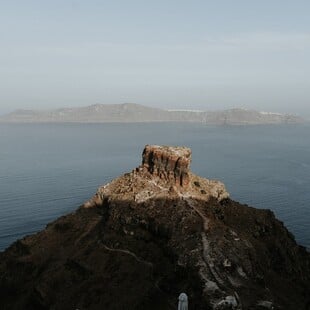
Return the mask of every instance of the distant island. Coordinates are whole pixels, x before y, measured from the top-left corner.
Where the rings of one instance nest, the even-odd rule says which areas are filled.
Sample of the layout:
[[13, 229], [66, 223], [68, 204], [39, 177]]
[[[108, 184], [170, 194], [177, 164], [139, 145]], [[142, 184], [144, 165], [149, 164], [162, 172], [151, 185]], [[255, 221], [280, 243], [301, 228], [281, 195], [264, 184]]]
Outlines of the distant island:
[[211, 111], [185, 110], [167, 110], [145, 106], [133, 103], [125, 103], [123, 104], [97, 104], [85, 107], [65, 108], [50, 110], [46, 111], [40, 110], [18, 110], [0, 117], [0, 122], [19, 123], [42, 123], [53, 122], [58, 123], [65, 122], [88, 123], [119, 122], [197, 122], [215, 125], [249, 125], [272, 124], [302, 123], [306, 120], [298, 116], [291, 114], [284, 114], [236, 108], [227, 110]]

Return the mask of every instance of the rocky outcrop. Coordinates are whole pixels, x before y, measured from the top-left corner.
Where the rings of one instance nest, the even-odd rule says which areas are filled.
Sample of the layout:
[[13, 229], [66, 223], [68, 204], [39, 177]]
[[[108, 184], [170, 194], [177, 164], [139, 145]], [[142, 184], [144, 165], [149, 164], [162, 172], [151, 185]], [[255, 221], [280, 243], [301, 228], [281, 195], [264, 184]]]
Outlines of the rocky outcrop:
[[223, 183], [219, 181], [202, 178], [194, 174], [190, 171], [191, 153], [191, 149], [184, 147], [161, 146], [155, 145], [146, 145], [142, 154], [142, 164], [131, 172], [126, 174], [99, 188], [95, 196], [84, 204], [84, 208], [100, 205], [106, 198], [110, 201], [128, 201], [143, 202], [152, 199], [156, 199], [165, 197], [178, 198], [185, 198], [190, 197], [207, 201], [212, 198], [220, 201], [229, 197], [229, 195]]
[[[271, 211], [255, 209], [232, 201], [221, 182], [204, 179], [189, 171], [190, 151], [185, 148], [146, 146], [141, 166], [99, 188], [95, 196], [76, 211], [51, 223], [41, 232], [18, 241], [0, 255], [0, 306], [5, 310], [26, 309], [134, 309], [163, 310], [176, 309], [180, 293], [185, 291], [189, 299], [189, 309], [265, 309], [308, 310], [310, 303], [309, 291], [310, 281], [310, 256], [305, 249], [297, 245], [293, 237]], [[187, 173], [187, 183], [180, 182], [180, 171]], [[175, 171], [178, 156], [184, 163]]]
[[186, 187], [189, 183], [189, 177], [191, 157], [191, 149], [184, 147], [173, 147], [167, 146], [147, 145], [143, 151], [142, 160], [142, 168], [145, 169], [153, 175], [169, 182], [171, 182], [178, 186]]

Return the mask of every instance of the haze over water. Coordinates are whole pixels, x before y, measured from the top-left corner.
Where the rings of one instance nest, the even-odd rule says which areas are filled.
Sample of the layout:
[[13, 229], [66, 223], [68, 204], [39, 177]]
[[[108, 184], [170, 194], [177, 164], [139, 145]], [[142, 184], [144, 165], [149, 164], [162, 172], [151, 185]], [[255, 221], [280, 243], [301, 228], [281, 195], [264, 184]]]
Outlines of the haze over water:
[[0, 250], [4, 249], [16, 239], [44, 228], [47, 223], [62, 215], [74, 210], [95, 193], [97, 187], [134, 168], [140, 164], [142, 151], [145, 144], [185, 145], [192, 149], [192, 171], [204, 177], [218, 179], [224, 182], [233, 199], [260, 208], [270, 208], [294, 235], [300, 244], [310, 247], [310, 210], [309, 206], [310, 196], [309, 188], [310, 180], [310, 148], [309, 125], [261, 126], [206, 126], [202, 124], [166, 123], [154, 123], [124, 124], [0, 124]]
[[310, 118], [309, 100], [310, 74], [310, 2], [306, 0], [291, 1], [267, 0], [254, 1], [234, 0], [208, 1], [204, 0], [188, 1], [123, 1], [74, 0], [70, 1], [1, 1], [1, 17], [0, 66], [0, 115], [19, 109], [49, 109], [105, 103], [118, 103], [131, 102], [169, 109], [183, 108], [188, 109], [213, 110], [237, 107], [266, 111], [298, 114]]

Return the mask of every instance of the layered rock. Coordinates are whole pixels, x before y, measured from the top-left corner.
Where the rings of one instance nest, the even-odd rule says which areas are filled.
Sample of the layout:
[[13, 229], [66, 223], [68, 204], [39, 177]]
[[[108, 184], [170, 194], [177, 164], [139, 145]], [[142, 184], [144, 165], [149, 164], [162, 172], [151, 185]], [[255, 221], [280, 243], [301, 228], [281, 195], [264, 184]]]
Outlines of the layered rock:
[[178, 186], [187, 186], [189, 182], [189, 171], [191, 159], [191, 151], [189, 148], [183, 147], [159, 146], [157, 145], [147, 145], [144, 149], [142, 156], [142, 168], [144, 168], [153, 175], [158, 176], [162, 179], [174, 182]]
[[167, 197], [179, 198], [181, 197], [186, 198], [191, 197], [207, 201], [212, 198], [221, 201], [230, 196], [222, 182], [199, 177], [190, 171], [191, 155], [191, 149], [184, 147], [161, 146], [155, 145], [146, 145], [142, 154], [142, 164], [131, 172], [126, 174], [99, 188], [95, 196], [83, 205], [87, 208], [101, 204], [106, 198], [110, 201], [126, 201], [130, 200], [138, 202], [142, 202], [151, 199]]

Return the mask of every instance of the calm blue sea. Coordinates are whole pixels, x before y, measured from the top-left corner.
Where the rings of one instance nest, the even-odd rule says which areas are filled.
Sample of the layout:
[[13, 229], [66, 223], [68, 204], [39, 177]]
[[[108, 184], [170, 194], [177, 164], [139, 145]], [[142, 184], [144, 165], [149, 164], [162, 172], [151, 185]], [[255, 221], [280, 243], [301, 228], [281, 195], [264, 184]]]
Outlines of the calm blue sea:
[[204, 177], [218, 179], [224, 182], [233, 199], [260, 208], [271, 208], [278, 218], [284, 222], [300, 244], [310, 247], [310, 125], [252, 126], [207, 126], [203, 124], [163, 123], [119, 124], [112, 124], [0, 124], [0, 250], [5, 249], [9, 244], [25, 235], [33, 233], [44, 228], [47, 223], [75, 209], [94, 194], [98, 186], [132, 169], [140, 164], [142, 150], [145, 144], [185, 145], [191, 147], [193, 153], [192, 160], [192, 171]]

